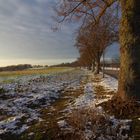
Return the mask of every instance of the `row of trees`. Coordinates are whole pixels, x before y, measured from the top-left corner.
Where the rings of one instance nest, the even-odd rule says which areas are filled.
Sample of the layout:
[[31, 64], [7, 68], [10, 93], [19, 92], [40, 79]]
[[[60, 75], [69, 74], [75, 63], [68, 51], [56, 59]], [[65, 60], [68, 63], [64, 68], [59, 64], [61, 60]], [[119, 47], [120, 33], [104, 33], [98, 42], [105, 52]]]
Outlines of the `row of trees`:
[[[134, 96], [140, 99], [140, 4], [139, 0], [62, 0], [58, 5], [57, 11], [59, 19], [59, 22], [61, 22], [74, 19], [75, 20], [80, 19], [82, 22], [82, 26], [85, 22], [90, 20], [88, 19], [92, 19], [92, 23], [91, 21], [90, 24], [95, 29], [90, 32], [92, 32], [98, 28], [102, 22], [102, 18], [108, 10], [108, 8], [112, 6], [115, 10], [117, 8], [119, 3], [121, 10], [121, 16], [120, 31], [119, 36], [120, 46], [120, 55], [121, 53], [120, 62], [120, 73], [119, 77], [118, 96], [120, 96], [123, 100], [127, 96]], [[88, 22], [85, 23], [87, 23], [87, 27], [88, 27]], [[86, 31], [84, 32], [88, 32], [87, 28]]]
[[5, 71], [17, 71], [20, 70], [18, 71], [32, 68], [41, 68], [48, 67], [48, 65], [42, 66], [44, 65], [38, 65], [24, 64], [21, 64], [17, 65], [13, 65], [4, 67], [0, 67], [0, 72]]
[[53, 65], [49, 66], [52, 67], [77, 67], [81, 66], [78, 61], [73, 61], [75, 62], [68, 63], [64, 63]]
[[80, 55], [79, 61], [85, 66], [92, 67], [92, 72], [93, 70], [95, 74], [98, 74], [100, 69], [100, 61], [105, 49], [115, 41], [119, 40], [118, 39], [118, 18], [114, 17], [114, 16], [111, 12], [107, 12], [101, 19], [99, 24], [94, 25], [90, 23], [92, 23], [92, 19], [89, 19], [87, 20], [85, 25], [80, 28], [76, 39], [76, 47], [79, 49]]
[[0, 72], [5, 71], [12, 71], [23, 70], [27, 69], [32, 68], [32, 65], [28, 64], [21, 64], [17, 65], [13, 65], [4, 67], [0, 67]]

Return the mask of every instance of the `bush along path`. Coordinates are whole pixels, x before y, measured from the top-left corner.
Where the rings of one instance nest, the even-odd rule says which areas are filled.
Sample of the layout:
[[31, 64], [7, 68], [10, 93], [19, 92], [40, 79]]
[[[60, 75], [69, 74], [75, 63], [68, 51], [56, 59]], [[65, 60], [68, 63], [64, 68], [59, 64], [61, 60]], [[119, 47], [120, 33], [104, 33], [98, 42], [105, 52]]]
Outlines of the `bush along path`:
[[[116, 78], [113, 78], [107, 75], [105, 75], [105, 78], [101, 78], [101, 75], [96, 75], [98, 76], [94, 76], [93, 80], [95, 84], [94, 83], [94, 88], [97, 94], [95, 95], [100, 98], [100, 97], [104, 99], [105, 100], [97, 105], [101, 106], [105, 111], [105, 113], [119, 120], [124, 123], [124, 126], [120, 127], [122, 136], [120, 139], [128, 139], [139, 140], [140, 138], [140, 104], [133, 99], [128, 99], [125, 101], [123, 101], [118, 98], [114, 98], [115, 93], [116, 95], [117, 90], [117, 86], [118, 82], [117, 82]], [[117, 139], [119, 138], [117, 137], [116, 137]], [[108, 96], [108, 100], [107, 98]]]
[[[136, 140], [140, 140], [140, 102], [137, 102], [135, 99], [131, 98], [126, 99], [126, 101], [123, 101], [118, 98], [117, 100], [117, 98], [113, 98], [113, 99], [106, 103], [103, 103], [102, 105], [106, 111], [107, 113], [115, 115], [117, 118], [130, 119], [132, 120], [132, 131], [131, 129], [132, 133], [131, 134], [133, 135], [133, 139]], [[111, 75], [117, 79], [118, 78], [118, 74], [117, 77], [115, 71], [114, 72], [108, 71], [107, 74]], [[110, 87], [114, 87], [113, 84], [111, 84], [112, 86]]]

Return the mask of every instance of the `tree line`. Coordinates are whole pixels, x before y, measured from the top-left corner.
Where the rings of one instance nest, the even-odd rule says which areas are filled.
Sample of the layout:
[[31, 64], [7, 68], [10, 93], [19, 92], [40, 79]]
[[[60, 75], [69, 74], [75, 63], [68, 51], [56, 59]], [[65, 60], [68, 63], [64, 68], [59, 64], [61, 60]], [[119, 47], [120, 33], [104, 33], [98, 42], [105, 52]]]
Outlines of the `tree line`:
[[[79, 48], [80, 56], [80, 60], [83, 64], [96, 65], [96, 73], [100, 72], [98, 71], [99, 64], [98, 62], [103, 48], [112, 42], [112, 35], [108, 35], [111, 33], [109, 29], [114, 26], [114, 22], [110, 27], [110, 28], [106, 27], [104, 22], [102, 22], [103, 18], [112, 7], [115, 10], [120, 10], [120, 17], [119, 32], [120, 54], [120, 72], [119, 77], [118, 92], [117, 96], [124, 100], [128, 97], [136, 97], [136, 99], [140, 99], [140, 4], [139, 0], [63, 0], [57, 4], [56, 10], [58, 17], [58, 23], [61, 23], [65, 21], [73, 21], [80, 20], [81, 26], [82, 27], [79, 32], [77, 39], [77, 47]], [[93, 52], [92, 47], [90, 47], [91, 44], [98, 47], [97, 52], [98, 56], [94, 56]], [[103, 38], [102, 42], [98, 37], [99, 32]], [[95, 36], [95, 34], [97, 42], [93, 40], [93, 36]], [[91, 62], [91, 57], [94, 57], [95, 61]], [[111, 19], [106, 18], [106, 22]], [[107, 38], [106, 36], [107, 33]]]
[[77, 60], [82, 64], [80, 65], [86, 66], [94, 72], [94, 74], [99, 74], [100, 68], [101, 56], [103, 56], [105, 49], [115, 41], [118, 41], [118, 27], [117, 29], [118, 23], [118, 18], [114, 17], [110, 11], [109, 11], [101, 18], [100, 23], [95, 25], [91, 24], [92, 20], [93, 19], [88, 18], [84, 26], [80, 27], [79, 30], [78, 34], [76, 38], [76, 42], [75, 46], [78, 48], [80, 55], [79, 59]]
[[17, 65], [13, 65], [4, 67], [0, 67], [0, 72], [5, 71], [12, 71], [23, 70], [27, 69], [32, 68], [32, 65], [28, 64], [21, 64]]

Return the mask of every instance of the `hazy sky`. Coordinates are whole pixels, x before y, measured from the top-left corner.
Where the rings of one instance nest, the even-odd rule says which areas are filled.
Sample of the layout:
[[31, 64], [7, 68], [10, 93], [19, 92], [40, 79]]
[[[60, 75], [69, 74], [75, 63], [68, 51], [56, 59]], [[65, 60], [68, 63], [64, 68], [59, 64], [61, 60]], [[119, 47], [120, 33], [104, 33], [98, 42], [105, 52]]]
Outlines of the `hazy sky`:
[[0, 66], [16, 64], [22, 63], [39, 64], [54, 64], [62, 62], [66, 62], [75, 60], [78, 56], [78, 52], [74, 46], [74, 36], [75, 24], [66, 24], [61, 26], [62, 29], [56, 32], [51, 31], [51, 26], [55, 24], [51, 17], [55, 13], [52, 9], [55, 0], [0, 0]]

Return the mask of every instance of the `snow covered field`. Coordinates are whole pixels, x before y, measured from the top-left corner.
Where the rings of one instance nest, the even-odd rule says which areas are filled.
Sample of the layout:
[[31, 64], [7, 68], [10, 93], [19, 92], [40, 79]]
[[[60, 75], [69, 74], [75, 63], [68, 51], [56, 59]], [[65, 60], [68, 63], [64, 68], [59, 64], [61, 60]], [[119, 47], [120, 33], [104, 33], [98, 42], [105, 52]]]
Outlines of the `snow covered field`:
[[43, 108], [46, 108], [51, 105], [51, 103], [58, 99], [61, 95], [61, 93], [65, 88], [66, 87], [73, 87], [77, 85], [79, 85], [80, 78], [82, 77], [83, 73], [83, 72], [78, 70], [74, 70], [74, 71], [60, 73], [44, 76], [37, 76], [33, 77], [33, 76], [24, 77], [23, 79], [19, 79], [12, 83], [8, 84], [1, 84], [1, 89], [5, 90], [4, 91], [3, 93], [0, 93], [0, 136], [5, 134], [8, 133], [19, 134], [23, 132], [30, 127], [30, 124], [35, 121], [41, 121], [40, 115], [39, 111]]
[[[127, 133], [122, 136], [122, 132], [130, 130], [130, 126], [131, 120], [117, 120], [114, 116], [110, 116], [104, 112], [101, 106], [97, 106], [101, 103], [107, 101], [112, 98], [113, 94], [115, 94], [117, 90], [117, 80], [105, 74], [105, 78], [102, 78], [102, 74], [95, 77], [93, 75], [91, 72], [83, 70], [72, 70], [54, 74], [50, 74], [43, 76], [32, 76], [24, 77], [20, 78], [9, 84], [1, 84], [0, 103], [0, 137], [2, 140], [8, 135], [10, 136], [15, 135], [19, 136], [36, 124], [40, 124], [42, 122], [45, 127], [49, 124], [48, 120], [56, 119], [57, 125], [64, 130], [68, 130], [69, 126], [71, 128], [70, 131], [76, 128], [72, 128], [64, 118], [69, 115], [75, 110], [89, 110], [101, 116], [105, 117], [106, 124], [108, 128], [105, 132], [107, 135], [107, 139], [105, 139], [104, 135], [100, 135], [97, 133], [102, 132], [97, 124], [92, 124], [89, 120], [85, 121], [85, 127], [82, 133], [85, 135], [85, 140], [88, 140], [92, 137], [96, 137], [100, 140], [110, 140], [117, 136], [118, 140], [127, 139], [128, 137]], [[28, 133], [28, 137], [35, 135], [35, 131], [31, 131]], [[50, 111], [44, 116], [41, 114], [42, 110]], [[54, 116], [57, 111], [61, 114], [58, 116]], [[96, 131], [91, 130], [94, 126]], [[53, 105], [57, 100], [58, 102], [57, 104]], [[55, 105], [60, 105], [61, 107], [56, 107]], [[104, 95], [100, 95], [103, 91]], [[99, 88], [101, 93], [99, 95]], [[62, 103], [66, 101], [66, 104]], [[83, 81], [83, 77], [85, 78]], [[59, 112], [57, 109], [59, 108]]]

